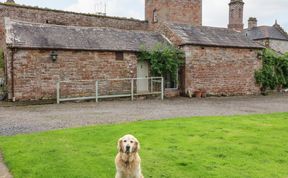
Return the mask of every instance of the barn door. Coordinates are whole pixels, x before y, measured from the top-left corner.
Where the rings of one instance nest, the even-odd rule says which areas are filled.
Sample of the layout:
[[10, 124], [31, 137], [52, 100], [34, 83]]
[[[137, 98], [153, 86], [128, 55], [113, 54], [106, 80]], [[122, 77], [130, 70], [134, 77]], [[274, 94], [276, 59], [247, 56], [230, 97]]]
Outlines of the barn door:
[[[149, 91], [148, 80], [149, 70], [148, 63], [144, 61], [138, 61], [137, 68], [137, 78], [142, 78], [137, 80], [137, 91], [138, 93], [143, 92], [147, 92]], [[148, 79], [143, 79], [143, 78], [147, 78]]]

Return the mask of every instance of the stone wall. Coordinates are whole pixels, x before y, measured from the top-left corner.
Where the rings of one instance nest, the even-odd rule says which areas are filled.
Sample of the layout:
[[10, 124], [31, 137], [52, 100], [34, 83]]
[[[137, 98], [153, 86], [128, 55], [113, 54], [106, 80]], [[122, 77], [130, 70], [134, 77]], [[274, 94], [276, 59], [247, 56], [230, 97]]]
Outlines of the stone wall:
[[194, 91], [199, 89], [203, 89], [207, 90], [207, 93], [211, 95], [226, 95], [224, 96], [233, 95], [241, 95], [260, 94], [260, 89], [255, 83], [254, 72], [261, 67], [261, 60], [257, 59], [257, 54], [258, 50], [250, 49], [230, 48], [208, 47], [203, 47], [185, 46], [183, 48], [186, 54], [185, 75], [185, 80], [184, 84], [185, 91], [190, 90]]
[[288, 51], [288, 41], [276, 40], [271, 40], [273, 39], [269, 40], [269, 44], [270, 48], [274, 49], [275, 51], [283, 53], [287, 53]]
[[[56, 84], [57, 80], [66, 81], [72, 80], [77, 81], [81, 80], [81, 82], [67, 83], [61, 83], [61, 95], [66, 97], [91, 96], [95, 96], [95, 81], [100, 79], [127, 78], [136, 77], [137, 71], [137, 56], [133, 53], [125, 52], [123, 61], [116, 60], [115, 56], [115, 52], [100, 52], [78, 51], [57, 51], [59, 57], [55, 63], [50, 58], [50, 50], [17, 50], [14, 55], [13, 69], [14, 77], [14, 96], [16, 101], [23, 100], [31, 100], [52, 99], [56, 99]], [[104, 94], [119, 92], [126, 90], [130, 90], [130, 85], [126, 85], [127, 81], [122, 83], [112, 82], [106, 83], [104, 82], [100, 83], [100, 94]], [[12, 75], [11, 58], [9, 58], [8, 67], [9, 95], [9, 99], [12, 99], [13, 94], [12, 87]]]
[[158, 19], [158, 22], [171, 22], [185, 24], [198, 25], [202, 25], [202, 0], [171, 0], [167, 1], [159, 0], [145, 0], [145, 18], [149, 23], [153, 25], [153, 11], [156, 10]]
[[112, 17], [92, 15], [93, 14], [84, 14], [71, 12], [67, 12], [58, 10], [52, 10], [40, 8], [30, 7], [15, 5], [7, 5], [0, 2], [0, 35], [1, 45], [3, 48], [4, 30], [4, 17], [8, 17], [12, 19], [40, 23], [46, 23], [62, 25], [75, 26], [103, 27], [109, 27], [122, 29], [133, 30], [148, 30], [148, 22], [139, 20], [124, 18]]

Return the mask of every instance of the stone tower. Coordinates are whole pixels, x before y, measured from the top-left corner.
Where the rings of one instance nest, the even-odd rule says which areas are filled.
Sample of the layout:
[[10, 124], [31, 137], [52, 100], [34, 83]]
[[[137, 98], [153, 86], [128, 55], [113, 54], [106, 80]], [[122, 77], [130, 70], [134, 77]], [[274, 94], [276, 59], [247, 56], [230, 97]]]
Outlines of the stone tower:
[[7, 0], [6, 3], [11, 3], [15, 4], [15, 1], [13, 0]]
[[243, 0], [231, 0], [231, 2], [229, 4], [229, 21], [228, 28], [231, 29], [238, 31], [243, 31], [244, 26], [243, 22], [243, 18], [244, 4]]
[[145, 0], [145, 19], [152, 25], [156, 24], [160, 22], [169, 22], [181, 24], [186, 24], [195, 25], [199, 26], [202, 25], [202, 0]]

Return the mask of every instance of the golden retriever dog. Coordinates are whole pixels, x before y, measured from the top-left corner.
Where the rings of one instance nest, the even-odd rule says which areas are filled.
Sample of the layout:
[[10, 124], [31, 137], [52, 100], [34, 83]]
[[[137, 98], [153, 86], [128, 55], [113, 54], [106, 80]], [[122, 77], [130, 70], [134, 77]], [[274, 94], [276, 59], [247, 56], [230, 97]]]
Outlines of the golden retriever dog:
[[126, 135], [119, 139], [117, 149], [118, 147], [118, 153], [115, 159], [116, 171], [116, 173], [115, 178], [144, 178], [142, 174], [141, 167], [141, 160], [139, 155], [138, 152], [140, 148], [140, 144], [138, 140], [132, 135]]

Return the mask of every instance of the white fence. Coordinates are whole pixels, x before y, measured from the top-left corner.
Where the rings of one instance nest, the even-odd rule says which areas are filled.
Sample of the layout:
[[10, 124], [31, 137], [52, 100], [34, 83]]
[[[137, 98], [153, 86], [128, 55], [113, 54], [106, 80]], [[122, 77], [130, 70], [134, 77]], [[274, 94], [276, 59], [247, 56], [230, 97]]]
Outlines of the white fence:
[[[57, 90], [57, 103], [65, 101], [90, 100], [94, 100], [99, 103], [99, 99], [115, 98], [126, 97], [130, 97], [133, 102], [135, 96], [139, 96], [156, 95], [160, 95], [162, 100], [164, 99], [164, 79], [161, 77], [150, 77], [148, 78], [132, 78], [114, 79], [110, 79], [93, 81], [87, 80], [89, 81], [58, 81], [56, 86]], [[67, 94], [61, 95], [61, 89]], [[69, 90], [73, 90], [74, 94], [70, 94]], [[81, 92], [87, 90], [87, 92]], [[61, 85], [66, 85], [65, 87]]]

